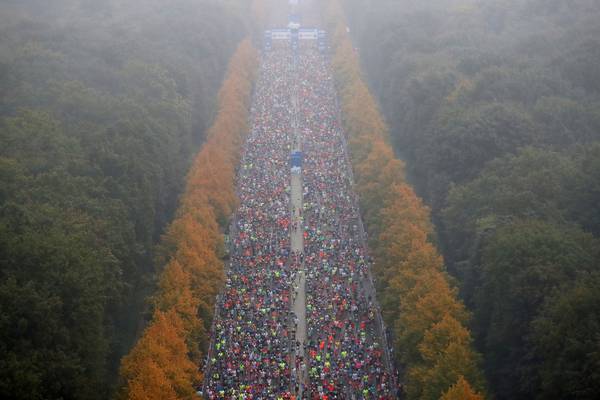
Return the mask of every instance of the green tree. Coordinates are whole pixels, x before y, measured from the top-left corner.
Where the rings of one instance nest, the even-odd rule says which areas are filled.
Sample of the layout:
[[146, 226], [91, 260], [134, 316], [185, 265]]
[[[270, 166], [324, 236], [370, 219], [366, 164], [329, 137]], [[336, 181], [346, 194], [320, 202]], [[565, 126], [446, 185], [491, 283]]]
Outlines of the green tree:
[[[574, 227], [567, 227], [533, 220], [517, 221], [499, 229], [484, 245], [481, 261], [481, 282], [475, 293], [474, 325], [486, 356], [485, 365], [492, 384], [506, 398], [530, 398], [536, 394], [531, 377], [521, 373], [531, 362], [526, 355], [528, 347], [527, 339], [531, 332], [531, 323], [539, 314], [544, 302], [562, 288], [566, 288], [582, 274], [598, 270], [599, 243], [591, 236]], [[514, 384], [521, 381], [521, 385]]]
[[529, 340], [531, 358], [536, 361], [529, 373], [539, 379], [540, 389], [534, 397], [540, 399], [594, 399], [600, 395], [600, 275], [596, 272], [592, 274], [584, 274], [566, 290], [562, 290], [549, 297], [539, 314], [532, 323], [532, 333]]

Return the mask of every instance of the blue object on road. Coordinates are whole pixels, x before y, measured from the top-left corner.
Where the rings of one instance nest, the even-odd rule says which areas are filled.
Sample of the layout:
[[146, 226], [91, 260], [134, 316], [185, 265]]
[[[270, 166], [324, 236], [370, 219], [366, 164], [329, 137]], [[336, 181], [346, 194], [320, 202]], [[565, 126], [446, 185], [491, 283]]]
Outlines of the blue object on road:
[[295, 151], [291, 153], [291, 156], [290, 161], [291, 167], [302, 167], [302, 163], [303, 155], [301, 151]]

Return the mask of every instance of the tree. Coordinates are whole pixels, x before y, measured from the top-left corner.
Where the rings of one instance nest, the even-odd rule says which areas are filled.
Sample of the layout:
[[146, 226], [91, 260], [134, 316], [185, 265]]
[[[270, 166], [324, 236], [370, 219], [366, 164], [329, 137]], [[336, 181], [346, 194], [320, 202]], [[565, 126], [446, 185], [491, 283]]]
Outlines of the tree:
[[181, 319], [173, 309], [165, 313], [160, 311], [156, 312], [151, 323], [133, 349], [122, 361], [121, 375], [127, 382], [126, 390], [127, 398], [136, 399], [147, 397], [160, 399], [163, 395], [167, 398], [188, 399], [194, 398], [195, 394], [194, 384], [199, 378], [197, 364], [188, 358], [188, 348], [185, 342], [185, 330]]
[[[535, 395], [532, 377], [522, 371], [531, 371], [531, 361], [527, 355], [527, 339], [531, 334], [531, 323], [537, 316], [547, 298], [560, 290], [566, 288], [581, 274], [597, 270], [598, 243], [592, 236], [572, 227], [557, 226], [544, 222], [527, 220], [516, 222], [500, 229], [484, 246], [481, 269], [481, 283], [475, 295], [475, 327], [481, 336], [486, 356], [486, 369], [493, 385], [507, 398], [527, 398]], [[513, 383], [523, 381], [522, 387]]]
[[481, 400], [484, 398], [475, 392], [473, 390], [467, 381], [461, 376], [458, 380], [441, 398], [441, 400]]
[[517, 218], [537, 218], [550, 221], [563, 221], [567, 216], [569, 199], [577, 190], [576, 186], [580, 179], [575, 163], [569, 158], [554, 152], [530, 148], [525, 148], [515, 156], [503, 157], [490, 163], [477, 178], [467, 184], [453, 187], [448, 196], [448, 207], [443, 211], [444, 235], [447, 248], [447, 255], [451, 269], [462, 281], [463, 295], [470, 304], [473, 293], [473, 287], [477, 285], [477, 274], [476, 265], [480, 250], [478, 246], [488, 234]]
[[600, 393], [599, 379], [600, 363], [600, 339], [598, 335], [600, 324], [600, 298], [598, 294], [600, 289], [600, 277], [597, 271], [591, 274], [584, 274], [568, 289], [548, 297], [539, 314], [532, 322], [532, 333], [528, 340], [529, 352], [534, 364], [523, 378], [531, 380], [534, 375], [541, 388], [534, 398], [543, 399], [596, 399]]

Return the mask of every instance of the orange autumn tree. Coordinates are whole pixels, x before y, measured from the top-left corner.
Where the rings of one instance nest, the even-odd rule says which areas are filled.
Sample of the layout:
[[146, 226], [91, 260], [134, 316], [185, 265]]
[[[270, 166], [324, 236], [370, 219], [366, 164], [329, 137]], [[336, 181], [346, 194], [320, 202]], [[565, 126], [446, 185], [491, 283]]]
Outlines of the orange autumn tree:
[[469, 314], [460, 300], [451, 278], [447, 275], [442, 258], [435, 246], [429, 210], [406, 182], [403, 163], [395, 157], [389, 138], [389, 132], [375, 100], [362, 76], [359, 57], [352, 44], [340, 0], [328, 0], [321, 3], [334, 49], [332, 64], [341, 104], [343, 124], [346, 134], [362, 213], [369, 235], [369, 244], [374, 256], [374, 272], [377, 279], [378, 294], [386, 323], [393, 328], [397, 360], [403, 367], [406, 392], [409, 399], [423, 399], [458, 398], [461, 392], [478, 399], [483, 398], [485, 384], [480, 367], [480, 355], [473, 350], [471, 333], [468, 329]]
[[258, 57], [248, 38], [239, 45], [230, 62], [226, 76], [218, 95], [218, 110], [214, 121], [207, 133], [205, 143], [191, 166], [177, 214], [162, 241], [162, 246], [170, 255], [158, 280], [157, 291], [151, 299], [154, 311], [150, 322], [129, 354], [122, 359], [120, 373], [123, 384], [120, 397], [130, 399], [197, 399], [195, 388], [202, 379], [199, 369], [203, 354], [208, 346], [208, 334], [212, 320], [215, 300], [224, 280], [223, 262], [224, 246], [223, 233], [227, 228], [228, 221], [237, 204], [235, 192], [235, 167], [239, 161], [241, 146], [247, 132], [252, 88], [258, 68]]
[[121, 371], [123, 377], [127, 382], [127, 391], [129, 399], [175, 399], [192, 398], [195, 393], [192, 383], [199, 379], [197, 364], [187, 356], [188, 351], [184, 336], [185, 332], [182, 320], [174, 309], [166, 313], [156, 311], [151, 325], [149, 325], [131, 353], [123, 359]]
[[461, 376], [457, 382], [441, 397], [441, 400], [483, 400], [483, 396], [482, 396], [474, 391], [466, 380]]

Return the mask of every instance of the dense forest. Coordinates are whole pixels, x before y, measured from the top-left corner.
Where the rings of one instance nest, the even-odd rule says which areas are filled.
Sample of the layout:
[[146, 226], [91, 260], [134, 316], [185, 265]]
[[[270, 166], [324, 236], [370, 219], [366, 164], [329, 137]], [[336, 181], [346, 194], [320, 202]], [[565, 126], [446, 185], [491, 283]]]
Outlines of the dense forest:
[[168, 223], [172, 220], [191, 162], [214, 116], [217, 93], [229, 58], [249, 27], [247, 1], [178, 0], [167, 2], [155, 0], [56, 0], [3, 0], [0, 12], [0, 343], [0, 397], [8, 399], [106, 399], [115, 388], [120, 358], [129, 350], [144, 324], [142, 316], [150, 311], [145, 298], [154, 291], [157, 267], [155, 246]]
[[406, 163], [407, 177], [432, 210], [436, 242], [442, 250], [448, 270], [456, 279], [462, 299], [474, 315], [470, 323], [477, 349], [481, 352], [490, 391], [498, 399], [594, 399], [600, 397], [600, 132], [600, 5], [597, 1], [503, 0], [368, 1], [344, 0], [351, 33], [369, 81], [389, 124], [395, 151]]
[[[366, 230], [381, 313], [391, 339], [404, 398], [429, 400], [600, 399], [600, 2], [596, 0], [305, 0], [299, 8], [328, 32], [330, 57], [356, 190]], [[294, 0], [3, 0], [0, 11], [0, 397], [8, 399], [198, 399], [216, 297], [224, 284], [225, 234], [238, 201], [234, 184], [240, 149], [248, 129], [248, 116], [258, 60], [255, 46], [273, 20], [286, 20]]]

